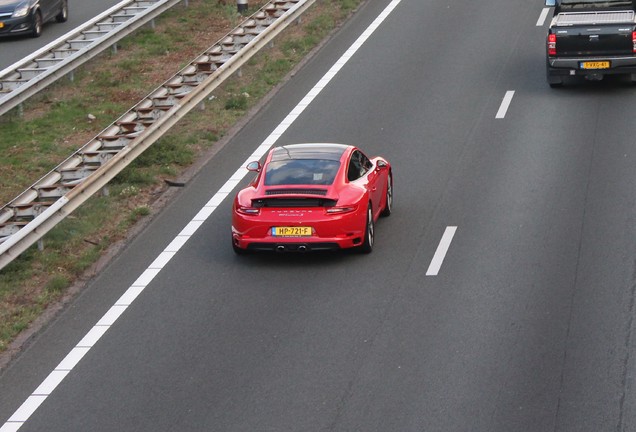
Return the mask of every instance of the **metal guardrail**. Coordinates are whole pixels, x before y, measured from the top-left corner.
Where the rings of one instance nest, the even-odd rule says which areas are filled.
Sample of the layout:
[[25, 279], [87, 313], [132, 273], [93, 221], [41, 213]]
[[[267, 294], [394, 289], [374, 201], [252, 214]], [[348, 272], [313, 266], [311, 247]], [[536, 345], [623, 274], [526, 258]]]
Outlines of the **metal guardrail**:
[[25, 58], [0, 71], [0, 116], [19, 105], [38, 92], [110, 47], [123, 38], [138, 29], [183, 0], [124, 0], [88, 22], [66, 34]]
[[242, 65], [269, 43], [291, 23], [298, 19], [316, 0], [272, 0], [159, 87], [36, 183], [13, 200], [0, 209], [0, 269], [3, 268], [85, 201], [97, 192], [191, 110], [204, 101], [207, 96], [226, 79], [239, 70]]

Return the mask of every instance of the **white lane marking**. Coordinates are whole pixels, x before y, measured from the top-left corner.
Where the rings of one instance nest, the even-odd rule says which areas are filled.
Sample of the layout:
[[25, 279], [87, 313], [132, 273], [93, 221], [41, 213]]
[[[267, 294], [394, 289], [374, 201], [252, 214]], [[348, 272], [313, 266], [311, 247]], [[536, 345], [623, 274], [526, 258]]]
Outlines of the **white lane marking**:
[[23, 422], [6, 422], [2, 428], [0, 428], [0, 432], [16, 432], [22, 426]]
[[[44, 401], [47, 397], [47, 395], [30, 395], [26, 400], [16, 412], [12, 416], [7, 422], [23, 422], [27, 420]], [[1, 428], [0, 431], [5, 432]]]
[[175, 255], [248, 173], [244, 167], [251, 161], [260, 159], [295, 121], [329, 82], [366, 41], [399, 4], [403, 0], [393, 0], [359, 37], [310, 91], [243, 164], [186, 226], [120, 298], [115, 304], [43, 382], [36, 390], [45, 394], [33, 393], [1, 428], [0, 432], [15, 432], [21, 427], [55, 388], [61, 383], [64, 378], [115, 322], [127, 308]]
[[114, 304], [106, 313], [96, 324], [96, 326], [112, 326], [128, 307], [128, 305], [124, 305]]
[[538, 20], [536, 24], [536, 26], [543, 26], [545, 22], [547, 17], [550, 10], [550, 8], [543, 8], [543, 9]]
[[501, 119], [505, 118], [505, 116], [515, 93], [515, 91], [507, 91], [503, 99], [498, 111], [496, 115], [496, 119]]
[[145, 286], [135, 286], [133, 285], [125, 292], [115, 304], [125, 306], [130, 306], [141, 292], [145, 289]]
[[90, 348], [94, 346], [103, 335], [109, 328], [111, 326], [103, 325], [95, 325], [86, 335], [76, 346], [79, 347]]
[[427, 271], [426, 276], [434, 276], [438, 275], [439, 271], [447, 253], [453, 238], [457, 229], [457, 226], [448, 226], [445, 231], [440, 242], [432, 260]]
[[164, 268], [170, 260], [174, 257], [175, 253], [173, 252], [167, 252], [163, 251], [148, 268], [149, 269], [156, 270], [160, 270]]
[[75, 346], [69, 353], [58, 365], [54, 370], [61, 371], [71, 371], [79, 362], [90, 349], [90, 347], [81, 347]]
[[70, 371], [60, 371], [54, 370], [44, 381], [33, 393], [33, 395], [44, 396], [48, 396], [66, 376]]

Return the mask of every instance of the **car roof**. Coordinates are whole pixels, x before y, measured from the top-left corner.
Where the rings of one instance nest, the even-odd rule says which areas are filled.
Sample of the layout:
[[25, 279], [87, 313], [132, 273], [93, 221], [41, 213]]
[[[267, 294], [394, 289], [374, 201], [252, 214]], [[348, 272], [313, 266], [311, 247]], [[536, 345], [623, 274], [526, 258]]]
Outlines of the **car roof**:
[[339, 161], [346, 150], [352, 146], [340, 144], [322, 143], [310, 143], [306, 144], [293, 144], [274, 148], [272, 152], [271, 161], [277, 161], [293, 159], [309, 159], [332, 160]]

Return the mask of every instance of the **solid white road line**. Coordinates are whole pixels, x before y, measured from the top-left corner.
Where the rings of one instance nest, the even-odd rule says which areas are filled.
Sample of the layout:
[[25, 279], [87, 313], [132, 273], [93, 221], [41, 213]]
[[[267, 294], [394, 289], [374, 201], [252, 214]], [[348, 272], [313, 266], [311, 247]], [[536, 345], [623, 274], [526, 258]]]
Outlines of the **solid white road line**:
[[536, 26], [543, 26], [545, 22], [547, 17], [550, 10], [550, 8], [543, 8], [543, 9], [538, 20], [536, 24]]
[[32, 394], [0, 428], [0, 432], [15, 432], [20, 428], [83, 357], [98, 341], [180, 249], [196, 232], [199, 228], [249, 172], [244, 167], [251, 161], [260, 159], [307, 107], [399, 4], [403, 0], [393, 0], [290, 113], [275, 129], [244, 163], [164, 250], [98, 322]]
[[445, 230], [437, 249], [427, 271], [426, 276], [434, 276], [438, 275], [439, 271], [447, 253], [453, 238], [457, 229], [457, 226], [448, 226]]
[[496, 119], [501, 119], [505, 118], [505, 116], [515, 93], [515, 91], [507, 91], [503, 99], [498, 111], [496, 115]]

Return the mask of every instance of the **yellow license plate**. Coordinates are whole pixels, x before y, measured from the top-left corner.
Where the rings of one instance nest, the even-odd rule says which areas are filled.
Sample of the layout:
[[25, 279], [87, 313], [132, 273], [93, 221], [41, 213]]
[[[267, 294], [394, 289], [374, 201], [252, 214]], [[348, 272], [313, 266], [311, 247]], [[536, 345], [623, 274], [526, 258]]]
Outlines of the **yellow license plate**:
[[281, 237], [308, 237], [312, 235], [312, 227], [272, 227], [272, 236]]
[[589, 61], [587, 62], [581, 62], [580, 66], [582, 70], [583, 69], [606, 69], [610, 68], [610, 62], [608, 61]]

